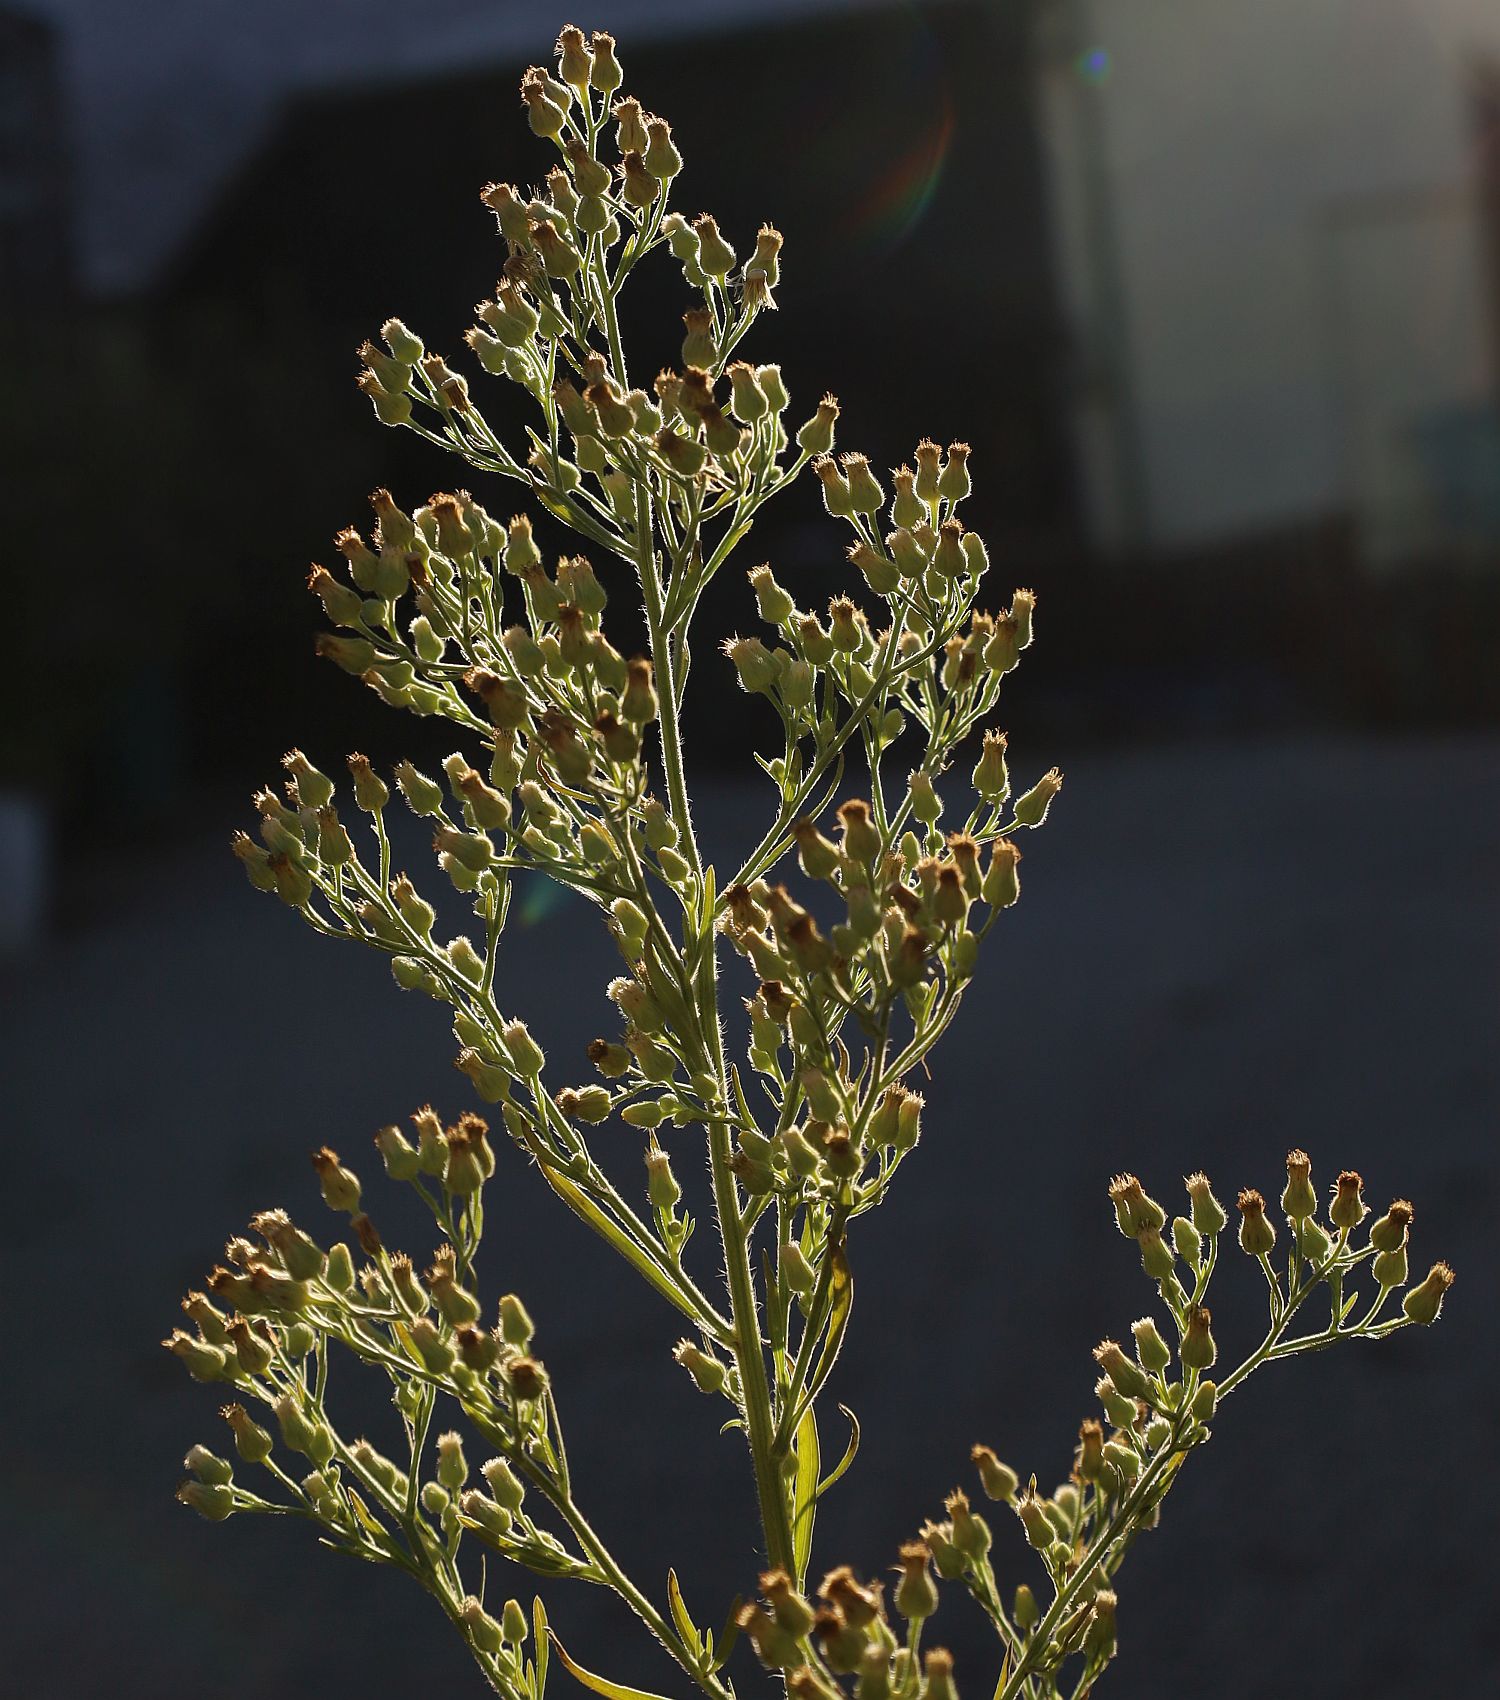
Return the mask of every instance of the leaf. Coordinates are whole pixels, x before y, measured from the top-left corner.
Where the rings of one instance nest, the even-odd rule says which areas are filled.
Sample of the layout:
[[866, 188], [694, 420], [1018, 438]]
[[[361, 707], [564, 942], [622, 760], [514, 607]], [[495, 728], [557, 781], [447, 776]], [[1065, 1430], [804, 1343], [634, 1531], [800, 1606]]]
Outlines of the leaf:
[[630, 1265], [671, 1303], [696, 1323], [701, 1320], [696, 1309], [671, 1280], [591, 1198], [568, 1177], [544, 1162], [538, 1165], [546, 1181], [573, 1211], [613, 1246]]
[[535, 1683], [534, 1692], [538, 1700], [544, 1693], [547, 1674], [549, 1645], [549, 1626], [543, 1601], [539, 1595], [534, 1597], [533, 1610], [534, 1640], [536, 1649], [535, 1660]]
[[404, 1351], [418, 1367], [425, 1369], [425, 1361], [415, 1346], [404, 1324], [398, 1320], [391, 1325]]
[[852, 1275], [842, 1241], [832, 1250], [831, 1307], [817, 1366], [809, 1383], [805, 1397], [810, 1405], [817, 1397], [833, 1368], [840, 1351], [852, 1308], [853, 1290]]
[[814, 1405], [810, 1401], [798, 1426], [795, 1444], [796, 1467], [793, 1528], [794, 1583], [799, 1589], [804, 1581], [811, 1553], [820, 1463], [818, 1435]]
[[672, 1616], [686, 1646], [696, 1654], [702, 1647], [702, 1636], [693, 1622], [683, 1600], [675, 1570], [669, 1568], [667, 1581], [668, 1585], [668, 1598]]
[[1007, 1646], [1002, 1664], [993, 1700], [1001, 1700], [1005, 1687], [1009, 1679], [1011, 1668], [1011, 1649]]
[[557, 1637], [555, 1630], [548, 1630], [549, 1638], [563, 1664], [580, 1683], [609, 1700], [665, 1700], [661, 1696], [609, 1680], [589, 1671], [573, 1660]]
[[711, 864], [704, 868], [702, 900], [698, 916], [698, 924], [700, 931], [706, 932], [711, 940], [712, 936], [711, 930], [716, 904], [716, 878], [714, 866]]
[[716, 1671], [724, 1666], [733, 1650], [740, 1633], [738, 1615], [743, 1605], [743, 1596], [737, 1593], [731, 1602], [725, 1623], [714, 1645], [712, 1668]]
[[837, 1409], [850, 1421], [851, 1435], [842, 1459], [834, 1469], [816, 1488], [816, 1497], [820, 1499], [842, 1476], [852, 1464], [857, 1454], [861, 1438], [860, 1426], [857, 1417], [847, 1406], [840, 1404]]
[[385, 1529], [373, 1515], [359, 1495], [351, 1487], [348, 1494], [360, 1521], [368, 1531], [383, 1540], [387, 1537]]

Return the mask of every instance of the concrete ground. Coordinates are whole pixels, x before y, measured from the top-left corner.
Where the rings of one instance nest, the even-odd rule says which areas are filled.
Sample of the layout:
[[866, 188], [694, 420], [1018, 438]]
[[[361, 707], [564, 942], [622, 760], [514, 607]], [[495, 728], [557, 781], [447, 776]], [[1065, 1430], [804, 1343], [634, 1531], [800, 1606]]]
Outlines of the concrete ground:
[[[1176, 1700], [1481, 1694], [1500, 1678], [1495, 1582], [1500, 1071], [1500, 742], [1407, 740], [1181, 747], [1067, 759], [1068, 785], [1023, 866], [1024, 890], [928, 1083], [927, 1137], [891, 1203], [857, 1233], [854, 1325], [831, 1390], [865, 1425], [860, 1462], [825, 1502], [818, 1554], [875, 1573], [958, 1480], [979, 1437], [1048, 1486], [1061, 1476], [1093, 1383], [1089, 1346], [1143, 1312], [1149, 1290], [1103, 1199], [1109, 1173], [1129, 1166], [1166, 1202], [1200, 1164], [1227, 1200], [1241, 1184], [1278, 1188], [1284, 1150], [1306, 1145], [1321, 1180], [1358, 1165], [1378, 1206], [1400, 1193], [1417, 1200], [1413, 1263], [1445, 1255], [1461, 1276], [1439, 1329], [1272, 1368], [1234, 1400], [1120, 1579], [1121, 1660], [1104, 1693]], [[377, 959], [321, 941], [246, 886], [222, 847], [232, 817], [204, 809], [174, 849], [115, 859], [75, 895], [49, 948], [0, 977], [8, 1238], [0, 1483], [6, 1585], [0, 1687], [16, 1700], [462, 1696], [480, 1687], [435, 1611], [400, 1578], [344, 1564], [286, 1523], [205, 1525], [172, 1503], [179, 1457], [192, 1440], [222, 1444], [213, 1391], [192, 1386], [157, 1346], [184, 1291], [253, 1209], [281, 1203], [325, 1233], [306, 1150], [328, 1140], [358, 1166], [389, 1240], [404, 1227], [367, 1140], [429, 1097], [451, 1116], [467, 1104], [440, 1013], [397, 992]], [[751, 1502], [738, 1443], [666, 1357], [677, 1327], [503, 1152], [490, 1212], [489, 1281], [524, 1292], [558, 1388], [581, 1492], [606, 1536], [657, 1592], [672, 1561], [699, 1617], [716, 1620], [754, 1573]], [[602, 988], [613, 958], [581, 906], [533, 902], [510, 934], [500, 992], [560, 1057], [610, 1025]], [[585, 1662], [676, 1695], [685, 1687], [600, 1597], [575, 1585], [547, 1595], [559, 1632]], [[955, 1597], [933, 1630], [954, 1648], [966, 1700], [990, 1694], [997, 1662], [976, 1617]], [[1225, 1354], [1252, 1340], [1260, 1280], [1234, 1255], [1216, 1280], [1216, 1328]], [[712, 848], [746, 840], [764, 795], [709, 787], [702, 821]], [[1036, 1577], [1011, 1519], [994, 1517], [1004, 1583]], [[680, 1172], [693, 1168], [692, 1136], [677, 1135]], [[1018, 767], [1064, 755], [1016, 748]], [[627, 1171], [638, 1136], [615, 1130]]]

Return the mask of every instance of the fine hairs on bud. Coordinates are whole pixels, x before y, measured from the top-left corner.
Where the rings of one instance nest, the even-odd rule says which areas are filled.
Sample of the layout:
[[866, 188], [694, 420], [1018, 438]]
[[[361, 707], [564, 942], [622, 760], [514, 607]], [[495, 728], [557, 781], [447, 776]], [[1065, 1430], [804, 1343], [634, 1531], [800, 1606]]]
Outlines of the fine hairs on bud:
[[[1093, 1350], [1095, 1406], [1050, 1449], [1069, 1473], [1050, 1493], [980, 1442], [963, 1485], [919, 1509], [877, 1581], [826, 1553], [825, 1497], [878, 1490], [831, 1375], [850, 1327], [889, 1329], [894, 1312], [852, 1306], [856, 1273], [884, 1254], [918, 1297], [961, 1264], [955, 1196], [930, 1246], [872, 1234], [868, 1218], [898, 1186], [934, 1184], [923, 1146], [1024, 1139], [1028, 1087], [1053, 1068], [982, 1019], [987, 1094], [957, 1111], [933, 1060], [1007, 939], [1021, 953], [991, 980], [1011, 1003], [1028, 988], [1019, 863], [1069, 823], [1061, 770], [1001, 708], [1038, 635], [1036, 590], [997, 583], [977, 516], [985, 457], [944, 429], [886, 471], [891, 386], [864, 385], [853, 444], [837, 400], [779, 363], [774, 310], [810, 310], [781, 231], [697, 210], [714, 172], [686, 174], [680, 132], [632, 91], [612, 36], [567, 23], [523, 75], [510, 115], [529, 154], [506, 181], [476, 185], [492, 260], [446, 354], [396, 316], [358, 342], [356, 384], [384, 428], [411, 431], [466, 470], [423, 499], [372, 492], [373, 525], [342, 527], [308, 580], [320, 654], [390, 707], [428, 723], [415, 754], [332, 760], [317, 736], [291, 747], [230, 846], [246, 881], [321, 933], [370, 947], [422, 1020], [436, 1003], [452, 1039], [443, 1103], [352, 1124], [370, 1185], [341, 1157], [352, 1131], [337, 1076], [369, 1069], [368, 1045], [326, 1046], [330, 1089], [282, 1110], [314, 1156], [280, 1209], [260, 1210], [188, 1294], [163, 1347], [221, 1408], [225, 1445], [185, 1444], [180, 1501], [206, 1519], [275, 1514], [313, 1522], [323, 1545], [396, 1567], [431, 1593], [493, 1692], [536, 1700], [550, 1652], [587, 1686], [621, 1697], [612, 1635], [573, 1662], [519, 1573], [530, 1570], [561, 1621], [575, 1582], [612, 1592], [615, 1616], [678, 1666], [661, 1688], [732, 1700], [727, 1644], [735, 1629], [795, 1700], [957, 1700], [954, 1657], [931, 1634], [944, 1595], [973, 1594], [997, 1643], [989, 1668], [963, 1666], [966, 1694], [1037, 1700], [1090, 1694], [1118, 1650], [1117, 1590], [1131, 1587], [1130, 1552], [1209, 1433], [1255, 1406], [1226, 1396], [1272, 1360], [1437, 1322], [1455, 1278], [1447, 1263], [1413, 1262], [1411, 1203], [1372, 1214], [1357, 1170], [1317, 1184], [1304, 1151], [1223, 1197], [1195, 1170], [1175, 1216], [1128, 1170], [1107, 1180], [1121, 1266], [1088, 1271], [1110, 1332]], [[614, 1386], [589, 1352], [538, 1353], [598, 1303], [597, 1266], [560, 1241], [553, 1292], [512, 1229], [536, 1208], [556, 1234], [587, 1233], [661, 1324], [620, 1333], [614, 1349], [657, 1355], [671, 1409], [661, 1425], [621, 1420], [613, 1467], [645, 1518], [672, 1521], [687, 1424], [723, 1434], [723, 1481], [703, 1497], [745, 1565], [724, 1633], [706, 1581], [673, 1567], [661, 1588], [609, 1549], [567, 1439]], [[450, 270], [438, 197], [377, 250], [382, 287]], [[746, 780], [706, 855], [695, 759], [743, 733]], [[939, 1403], [993, 1345], [981, 1332], [945, 1361], [925, 1337], [885, 1345]], [[1268, 1307], [1266, 1344], [1239, 1359], [1212, 1329], [1220, 1282], [1240, 1280]], [[763, 509], [799, 479], [820, 538], [782, 558], [749, 541]], [[1060, 1202], [1012, 1187], [981, 1250], [1006, 1279], [1017, 1212], [1059, 1220]], [[553, 891], [607, 946], [608, 973], [572, 937], [538, 928]], [[779, 116], [770, 91], [718, 125], [724, 149]], [[378, 1446], [343, 1426], [361, 1399], [396, 1408]], [[655, 325], [636, 283], [659, 266], [677, 300]], [[1195, 1628], [1205, 1694], [1233, 1653]], [[910, 1479], [944, 1486], [962, 1468], [910, 1454]], [[719, 591], [740, 601], [739, 628], [711, 625]], [[940, 287], [925, 320], [953, 329], [955, 306]], [[567, 997], [534, 1007], [547, 975], [566, 980]], [[848, 255], [852, 289], [883, 281]], [[834, 208], [851, 189], [828, 178], [817, 191]]]

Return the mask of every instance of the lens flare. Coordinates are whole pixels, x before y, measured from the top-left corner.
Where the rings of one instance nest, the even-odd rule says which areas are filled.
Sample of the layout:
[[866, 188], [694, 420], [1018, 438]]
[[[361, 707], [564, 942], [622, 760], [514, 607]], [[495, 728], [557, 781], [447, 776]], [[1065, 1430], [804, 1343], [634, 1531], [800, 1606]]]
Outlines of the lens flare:
[[937, 119], [909, 145], [898, 160], [859, 199], [842, 223], [840, 234], [850, 242], [887, 251], [901, 244], [915, 230], [935, 194], [948, 154], [955, 121], [950, 99], [944, 89]]
[[1080, 53], [1074, 63], [1074, 69], [1080, 80], [1094, 86], [1101, 86], [1108, 81], [1112, 73], [1112, 58], [1108, 49], [1096, 46]]

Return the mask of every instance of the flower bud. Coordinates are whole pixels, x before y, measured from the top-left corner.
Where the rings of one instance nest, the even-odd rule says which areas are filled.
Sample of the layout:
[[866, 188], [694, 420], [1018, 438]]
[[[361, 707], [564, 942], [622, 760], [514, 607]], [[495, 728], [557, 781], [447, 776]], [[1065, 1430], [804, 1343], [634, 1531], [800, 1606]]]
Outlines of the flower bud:
[[1192, 1224], [1199, 1234], [1212, 1238], [1222, 1231], [1227, 1222], [1227, 1213], [1214, 1195], [1208, 1177], [1199, 1171], [1185, 1178], [1184, 1184], [1190, 1200]]
[[780, 1249], [780, 1270], [792, 1292], [804, 1297], [812, 1292], [816, 1284], [816, 1272], [805, 1256], [800, 1245], [795, 1242], [786, 1242]]
[[1113, 1178], [1109, 1186], [1109, 1198], [1114, 1208], [1119, 1231], [1129, 1238], [1138, 1238], [1141, 1233], [1148, 1230], [1160, 1231], [1166, 1221], [1165, 1212], [1158, 1203], [1147, 1195], [1137, 1177], [1128, 1172]]
[[1374, 1279], [1383, 1292], [1405, 1284], [1409, 1276], [1407, 1245], [1403, 1242], [1390, 1250], [1377, 1253], [1373, 1258], [1371, 1268]]
[[1097, 1419], [1089, 1418], [1080, 1425], [1077, 1461], [1077, 1474], [1086, 1482], [1097, 1482], [1103, 1472], [1103, 1459], [1104, 1437], [1102, 1426]]
[[897, 1612], [909, 1622], [921, 1622], [934, 1614], [938, 1604], [938, 1592], [929, 1568], [930, 1550], [922, 1540], [903, 1543], [898, 1552], [902, 1573], [894, 1594], [894, 1602]]
[[1310, 1160], [1305, 1152], [1295, 1149], [1288, 1153], [1286, 1163], [1288, 1178], [1281, 1200], [1282, 1211], [1290, 1220], [1296, 1222], [1312, 1217], [1316, 1212], [1318, 1203], [1316, 1191], [1310, 1179]]
[[1012, 1468], [1001, 1461], [991, 1448], [976, 1443], [972, 1448], [970, 1456], [977, 1469], [984, 1492], [991, 1500], [1014, 1504], [1018, 1485], [1018, 1476]]
[[1250, 1256], [1267, 1257], [1275, 1245], [1275, 1230], [1265, 1212], [1265, 1200], [1256, 1189], [1244, 1189], [1238, 1195], [1237, 1206], [1241, 1214], [1239, 1241], [1242, 1249]]
[[227, 1486], [233, 1479], [233, 1469], [231, 1464], [199, 1443], [190, 1448], [184, 1460], [184, 1465], [200, 1482], [210, 1486]]
[[871, 468], [867, 457], [857, 453], [847, 453], [841, 457], [840, 464], [848, 487], [850, 507], [855, 514], [874, 514], [884, 505], [884, 493]]
[[183, 1481], [176, 1491], [178, 1501], [210, 1521], [223, 1521], [235, 1510], [233, 1490], [225, 1484], [213, 1484], [197, 1480]]
[[1410, 1322], [1428, 1326], [1440, 1316], [1444, 1296], [1455, 1280], [1454, 1270], [1444, 1262], [1439, 1261], [1433, 1264], [1427, 1275], [1419, 1285], [1409, 1290], [1403, 1302], [1403, 1313]]
[[273, 1358], [269, 1328], [263, 1322], [253, 1326], [242, 1317], [230, 1325], [229, 1333], [234, 1347], [234, 1357], [241, 1372], [252, 1377], [263, 1376], [269, 1368]]
[[524, 1351], [529, 1350], [534, 1333], [534, 1325], [520, 1298], [514, 1294], [505, 1294], [499, 1301], [500, 1334], [507, 1343]]
[[1363, 1179], [1356, 1171], [1346, 1170], [1340, 1172], [1336, 1178], [1329, 1210], [1329, 1218], [1335, 1228], [1346, 1234], [1359, 1226], [1369, 1211], [1362, 1198]]
[[354, 1174], [342, 1166], [336, 1152], [327, 1147], [323, 1147], [312, 1154], [312, 1163], [319, 1177], [324, 1200], [329, 1208], [352, 1214], [358, 1210], [360, 1198], [360, 1183]]
[[1028, 1542], [1035, 1550], [1044, 1551], [1052, 1544], [1056, 1534], [1045, 1510], [1043, 1502], [1033, 1489], [1029, 1489], [1014, 1503], [1014, 1508], [1023, 1526]]
[[525, 1024], [517, 1019], [504, 1024], [501, 1035], [502, 1041], [518, 1078], [528, 1080], [536, 1078], [541, 1072], [545, 1063], [545, 1055], [530, 1034]]
[[1184, 1369], [1203, 1371], [1212, 1366], [1216, 1358], [1216, 1346], [1210, 1330], [1211, 1316], [1207, 1307], [1195, 1306], [1188, 1310], [1186, 1330], [1179, 1347], [1179, 1355]]
[[831, 395], [825, 395], [819, 403], [816, 413], [798, 431], [796, 440], [799, 447], [805, 455], [812, 457], [826, 457], [832, 450], [835, 434], [835, 424], [840, 410], [836, 399]]
[[909, 774], [909, 792], [913, 814], [918, 821], [929, 826], [934, 825], [941, 816], [943, 804], [935, 790], [931, 774], [920, 769]]
[[1057, 768], [1048, 771], [1032, 788], [1014, 803], [1014, 817], [1019, 824], [1029, 827], [1036, 827], [1043, 824], [1051, 801], [1062, 787], [1063, 776]]
[[673, 1173], [669, 1155], [653, 1139], [644, 1156], [647, 1173], [647, 1190], [649, 1200], [654, 1208], [665, 1213], [671, 1213], [681, 1198], [681, 1189]]
[[462, 1489], [468, 1477], [468, 1466], [464, 1456], [462, 1437], [457, 1431], [450, 1431], [438, 1437], [436, 1442], [438, 1482], [453, 1494]]
[[1187, 1217], [1180, 1216], [1173, 1218], [1171, 1228], [1172, 1242], [1177, 1254], [1193, 1267], [1197, 1269], [1202, 1253], [1202, 1242], [1198, 1231]]
[[722, 280], [734, 269], [735, 255], [733, 248], [724, 240], [712, 215], [703, 213], [691, 222], [698, 239], [698, 263], [706, 275]]
[[525, 1490], [523, 1483], [516, 1477], [507, 1461], [499, 1457], [494, 1457], [481, 1467], [481, 1473], [497, 1505], [509, 1514], [519, 1513], [523, 1502]]
[[1010, 791], [1010, 781], [1005, 757], [1007, 738], [1004, 732], [992, 730], [984, 734], [981, 756], [973, 771], [972, 782], [975, 790], [985, 801], [995, 804], [1002, 802]]
[[726, 1368], [720, 1361], [705, 1353], [694, 1342], [684, 1339], [677, 1344], [673, 1351], [674, 1360], [688, 1370], [700, 1392], [711, 1394], [719, 1392], [723, 1388], [726, 1377]]
[[500, 1624], [486, 1612], [478, 1598], [471, 1595], [465, 1597], [459, 1607], [458, 1617], [466, 1635], [474, 1647], [481, 1652], [493, 1655], [500, 1651], [502, 1644], [502, 1632]]
[[230, 1427], [238, 1454], [246, 1463], [257, 1464], [264, 1463], [273, 1450], [273, 1440], [268, 1430], [253, 1421], [242, 1406], [236, 1403], [225, 1406], [220, 1413]]
[[1143, 1269], [1150, 1278], [1159, 1282], [1170, 1280], [1174, 1272], [1174, 1259], [1173, 1252], [1157, 1229], [1144, 1229], [1136, 1238], [1141, 1252]]
[[612, 36], [604, 32], [594, 32], [591, 37], [592, 54], [589, 77], [592, 87], [608, 96], [620, 87], [623, 81], [623, 73], [615, 56], [615, 42]]
[[733, 637], [723, 644], [724, 651], [735, 667], [741, 687], [750, 694], [768, 692], [776, 682], [776, 669], [771, 656], [759, 639]]
[[825, 507], [830, 516], [847, 518], [852, 517], [855, 511], [849, 485], [838, 465], [826, 454], [813, 461], [812, 469], [822, 485]]
[[1147, 1317], [1132, 1323], [1132, 1332], [1136, 1345], [1139, 1362], [1148, 1373], [1157, 1374], [1166, 1369], [1171, 1360], [1171, 1351], [1160, 1334], [1154, 1319]]
[[936, 493], [945, 502], [956, 503], [966, 498], [971, 493], [971, 482], [967, 467], [968, 458], [972, 450], [967, 443], [951, 443], [948, 448], [946, 461], [937, 479]]
[[1414, 1216], [1413, 1206], [1406, 1200], [1396, 1200], [1391, 1205], [1387, 1213], [1372, 1225], [1369, 1234], [1369, 1242], [1376, 1252], [1390, 1252], [1402, 1247], [1407, 1243], [1409, 1226]]
[[967, 1495], [956, 1489], [945, 1501], [945, 1507], [951, 1519], [953, 1544], [969, 1559], [976, 1562], [983, 1559], [992, 1542], [991, 1532], [984, 1518], [972, 1511]]
[[1123, 1351], [1117, 1342], [1107, 1339], [1095, 1348], [1093, 1354], [1095, 1360], [1119, 1392], [1129, 1399], [1145, 1398], [1150, 1392], [1149, 1383], [1144, 1373]]
[[1032, 1591], [1029, 1586], [1023, 1583], [1017, 1586], [1014, 1598], [1012, 1616], [1018, 1628], [1024, 1634], [1034, 1627], [1040, 1619], [1040, 1611]]
[[1206, 1424], [1213, 1418], [1217, 1405], [1217, 1388], [1214, 1382], [1205, 1380], [1200, 1383], [1190, 1404], [1190, 1412], [1195, 1421]]

